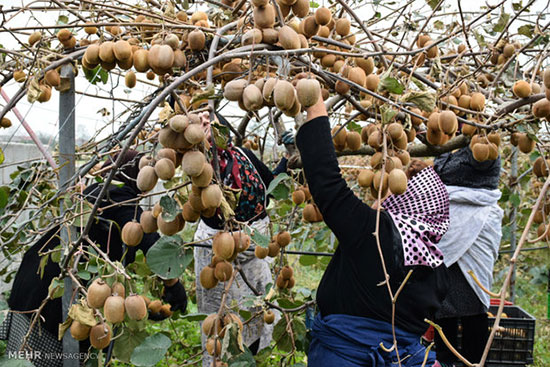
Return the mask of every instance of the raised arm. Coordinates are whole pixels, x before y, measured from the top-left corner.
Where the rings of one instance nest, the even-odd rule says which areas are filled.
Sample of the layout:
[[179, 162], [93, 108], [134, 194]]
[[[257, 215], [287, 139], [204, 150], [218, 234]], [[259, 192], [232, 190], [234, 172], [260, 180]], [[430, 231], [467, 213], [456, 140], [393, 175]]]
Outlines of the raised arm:
[[[332, 140], [328, 117], [322, 98], [318, 103], [307, 110], [307, 121], [298, 131], [296, 142], [300, 153], [304, 171], [312, 197], [322, 213], [324, 221], [338, 238], [340, 242], [346, 242], [353, 239], [360, 230], [364, 229], [364, 226], [373, 226], [377, 212], [360, 200], [347, 185], [341, 174]], [[359, 224], [360, 228], [354, 228], [352, 224]]]

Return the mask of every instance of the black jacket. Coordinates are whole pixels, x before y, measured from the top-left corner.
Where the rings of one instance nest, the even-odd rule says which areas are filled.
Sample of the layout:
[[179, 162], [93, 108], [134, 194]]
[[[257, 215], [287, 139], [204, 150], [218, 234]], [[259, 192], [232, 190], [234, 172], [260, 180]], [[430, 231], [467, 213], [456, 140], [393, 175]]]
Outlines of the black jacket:
[[[44, 235], [25, 253], [15, 278], [8, 303], [11, 310], [20, 311], [36, 310], [47, 296], [52, 279], [60, 274], [60, 266], [49, 258], [44, 269], [43, 277], [40, 276], [40, 262], [42, 258], [41, 254], [53, 249], [60, 244], [58, 225]], [[92, 226], [88, 236], [114, 261], [121, 260], [125, 247], [122, 242], [119, 230], [129, 221], [134, 220], [135, 208], [136, 203], [132, 203], [118, 207], [110, 208], [102, 212]], [[62, 322], [62, 307], [61, 298], [57, 298], [48, 302], [41, 314], [45, 320], [44, 327], [51, 333], [57, 336], [58, 324]], [[137, 192], [129, 186], [118, 187], [112, 186], [100, 207], [104, 207], [115, 202], [121, 202], [137, 197]], [[152, 234], [145, 234], [140, 245], [129, 249], [124, 261], [129, 264], [134, 261], [136, 249], [141, 249], [146, 253], [159, 237], [157, 233]], [[89, 202], [94, 203], [101, 187], [97, 182], [85, 190], [84, 195]], [[139, 206], [137, 216], [138, 221], [143, 210]], [[118, 226], [112, 225], [109, 239], [110, 221], [114, 221]]]
[[[300, 151], [304, 171], [311, 193], [323, 216], [325, 222], [338, 239], [339, 244], [323, 276], [317, 291], [317, 302], [322, 315], [343, 314], [371, 318], [391, 323], [392, 307], [387, 287], [379, 284], [385, 279], [374, 234], [376, 226], [376, 211], [361, 201], [348, 187], [341, 175], [330, 132], [328, 117], [322, 116], [311, 121], [300, 128], [297, 137], [297, 146]], [[414, 269], [413, 274], [406, 284], [396, 303], [395, 325], [404, 330], [421, 335], [429, 327], [424, 318], [433, 318], [446, 294], [448, 285], [446, 267], [442, 265], [435, 269], [424, 266], [409, 267], [404, 265], [403, 248], [400, 235], [388, 213], [381, 211], [379, 227], [381, 246], [387, 270], [390, 276], [390, 283], [394, 295], [410, 269]]]

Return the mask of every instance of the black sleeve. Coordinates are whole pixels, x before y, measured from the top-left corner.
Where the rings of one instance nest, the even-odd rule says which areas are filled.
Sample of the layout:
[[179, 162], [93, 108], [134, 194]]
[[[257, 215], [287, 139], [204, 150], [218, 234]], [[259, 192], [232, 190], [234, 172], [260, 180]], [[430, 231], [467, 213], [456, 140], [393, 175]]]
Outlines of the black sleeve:
[[273, 175], [276, 176], [281, 173], [285, 173], [287, 171], [288, 159], [285, 157], [283, 157], [279, 162], [277, 166], [272, 172]]
[[321, 116], [309, 122], [301, 127], [297, 135], [296, 143], [300, 153], [304, 172], [313, 198], [320, 210], [324, 220], [329, 227], [338, 238], [340, 243], [351, 241], [359, 234], [354, 229], [354, 223], [357, 223], [357, 227], [370, 226], [375, 221], [376, 211], [365, 204], [353, 193], [341, 175], [330, 132], [328, 116]]

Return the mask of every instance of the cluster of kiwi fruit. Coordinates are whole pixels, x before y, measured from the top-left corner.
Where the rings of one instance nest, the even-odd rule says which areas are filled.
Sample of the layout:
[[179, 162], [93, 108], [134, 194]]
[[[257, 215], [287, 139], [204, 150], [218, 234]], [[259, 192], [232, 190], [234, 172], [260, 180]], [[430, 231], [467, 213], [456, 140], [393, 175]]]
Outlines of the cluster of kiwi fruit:
[[350, 131], [338, 124], [332, 129], [333, 141], [336, 151], [342, 151], [346, 149], [352, 151], [356, 151], [360, 149], [362, 144], [361, 134], [355, 131]]
[[[362, 140], [376, 151], [370, 158], [370, 163], [371, 169], [365, 169], [360, 171], [357, 178], [359, 186], [365, 188], [369, 188], [373, 198], [377, 198], [380, 190], [382, 191], [382, 196], [386, 195], [388, 189], [394, 194], [399, 195], [405, 193], [407, 186], [407, 178], [403, 169], [410, 163], [410, 156], [407, 150], [407, 144], [415, 138], [411, 134], [407, 133], [402, 124], [398, 122], [393, 122], [384, 126], [379, 124], [369, 124], [364, 127], [361, 134]], [[384, 130], [386, 135], [386, 150], [387, 154], [386, 159], [385, 170], [382, 171], [384, 142], [383, 138]], [[415, 129], [409, 130], [415, 132]]]
[[256, 246], [254, 251], [256, 258], [263, 259], [269, 256], [269, 257], [273, 258], [279, 255], [282, 248], [285, 248], [289, 244], [291, 240], [291, 234], [287, 231], [282, 231], [272, 237], [267, 247]]
[[289, 289], [293, 288], [295, 284], [295, 280], [293, 270], [290, 266], [286, 265], [282, 267], [276, 279], [276, 286], [280, 289]]
[[243, 140], [242, 145], [245, 148], [251, 150], [258, 150], [260, 146], [260, 140], [259, 136], [255, 135], [252, 140], [247, 138]]
[[224, 282], [230, 279], [234, 270], [231, 264], [239, 254], [247, 250], [250, 246], [250, 236], [242, 231], [237, 231], [233, 232], [219, 232], [213, 237], [212, 247], [213, 255], [210, 264], [202, 269], [199, 276], [200, 284], [206, 289], [211, 289], [217, 286], [218, 282]]
[[299, 205], [306, 203], [302, 212], [302, 220], [307, 223], [315, 223], [323, 221], [323, 218], [318, 207], [313, 201], [312, 196], [307, 186], [300, 186], [293, 192], [292, 196], [292, 200], [294, 204]]
[[[126, 316], [131, 320], [143, 320], [147, 315], [147, 301], [146, 297], [135, 294], [131, 294], [125, 297], [125, 288], [123, 284], [119, 282], [114, 282], [112, 287], [100, 278], [96, 278], [88, 288], [86, 298], [87, 302], [90, 307], [98, 310], [102, 309], [105, 321], [111, 324], [115, 324], [123, 322]], [[73, 319], [70, 329], [71, 336], [75, 339], [81, 341], [89, 338], [91, 345], [95, 348], [102, 349], [108, 346], [111, 340], [111, 327], [103, 321], [91, 327], [81, 323]]]
[[228, 312], [220, 317], [217, 313], [210, 314], [203, 320], [201, 328], [203, 333], [208, 337], [206, 345], [206, 349], [209, 354], [213, 356], [220, 356], [222, 347], [220, 339], [223, 339], [226, 329], [229, 324], [236, 324], [242, 334], [244, 326], [239, 316], [234, 313]]
[[226, 100], [238, 102], [240, 108], [246, 111], [257, 111], [265, 106], [276, 107], [286, 115], [293, 117], [300, 113], [302, 109], [312, 106], [320, 99], [322, 89], [319, 82], [309, 74], [301, 73], [296, 76], [292, 82], [274, 77], [268, 76], [259, 79], [253, 83], [249, 83], [244, 79], [234, 79], [225, 84], [223, 95]]
[[521, 48], [521, 44], [518, 42], [511, 43], [506, 40], [502, 39], [494, 48], [490, 58], [490, 62], [494, 65], [501, 65], [505, 63], [508, 59], [514, 55], [517, 50]]

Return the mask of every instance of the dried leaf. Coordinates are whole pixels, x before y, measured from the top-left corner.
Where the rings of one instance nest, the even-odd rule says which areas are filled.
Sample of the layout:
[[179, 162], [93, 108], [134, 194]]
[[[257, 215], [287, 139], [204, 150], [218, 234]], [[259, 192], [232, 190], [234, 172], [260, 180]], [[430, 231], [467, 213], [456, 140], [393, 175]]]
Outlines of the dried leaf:
[[73, 304], [69, 310], [68, 315], [71, 319], [75, 320], [84, 325], [91, 327], [96, 326], [97, 322], [95, 318], [93, 309], [87, 305], [86, 301], [82, 300], [81, 304]]
[[403, 96], [401, 99], [402, 102], [410, 102], [414, 104], [419, 108], [424, 111], [431, 112], [435, 107], [436, 101], [436, 97], [434, 93], [423, 91], [422, 92], [416, 91], [411, 91]]
[[164, 105], [163, 109], [159, 112], [159, 122], [163, 123], [164, 122], [171, 118], [171, 117], [175, 115], [175, 112], [167, 102], [165, 102]]

